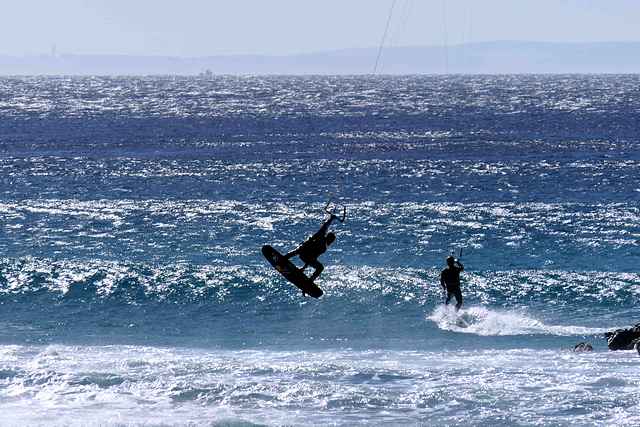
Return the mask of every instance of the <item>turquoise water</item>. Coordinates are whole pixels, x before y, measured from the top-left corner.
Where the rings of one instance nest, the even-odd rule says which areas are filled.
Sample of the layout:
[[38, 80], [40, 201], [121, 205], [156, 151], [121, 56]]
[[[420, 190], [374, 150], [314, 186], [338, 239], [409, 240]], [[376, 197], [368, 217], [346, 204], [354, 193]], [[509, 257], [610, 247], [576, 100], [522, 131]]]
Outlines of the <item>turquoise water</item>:
[[[638, 353], [608, 351], [603, 332], [638, 323], [638, 257], [640, 181], [638, 139], [639, 83], [636, 75], [545, 76], [367, 77], [32, 77], [0, 78], [0, 213], [4, 230], [0, 237], [0, 424], [81, 425], [633, 425], [640, 412]], [[334, 208], [347, 207], [347, 221], [331, 226], [338, 240], [320, 260], [327, 266], [317, 283], [326, 294], [319, 299], [305, 298], [266, 263], [259, 250], [264, 243], [288, 252], [317, 229], [328, 216], [322, 210], [337, 186]], [[444, 310], [439, 274], [449, 253], [463, 251], [463, 329]], [[594, 346], [593, 353], [573, 353], [566, 350], [583, 340]]]

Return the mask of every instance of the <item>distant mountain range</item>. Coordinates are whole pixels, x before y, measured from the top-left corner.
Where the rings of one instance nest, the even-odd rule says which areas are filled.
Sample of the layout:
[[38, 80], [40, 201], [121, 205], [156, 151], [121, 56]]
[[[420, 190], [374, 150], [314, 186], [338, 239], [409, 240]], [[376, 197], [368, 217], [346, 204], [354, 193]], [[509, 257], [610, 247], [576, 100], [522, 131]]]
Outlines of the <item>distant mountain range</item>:
[[[502, 74], [537, 73], [640, 73], [640, 42], [562, 43], [496, 41], [446, 47], [410, 47], [384, 48], [375, 74]], [[274, 74], [295, 75], [318, 74], [372, 74], [378, 53], [378, 48], [364, 48], [300, 54], [287, 56], [265, 56], [249, 55], [190, 58], [148, 56], [88, 55], [65, 54], [54, 57], [49, 55], [31, 56], [0, 56], [0, 75], [216, 75], [223, 74], [246, 75]]]

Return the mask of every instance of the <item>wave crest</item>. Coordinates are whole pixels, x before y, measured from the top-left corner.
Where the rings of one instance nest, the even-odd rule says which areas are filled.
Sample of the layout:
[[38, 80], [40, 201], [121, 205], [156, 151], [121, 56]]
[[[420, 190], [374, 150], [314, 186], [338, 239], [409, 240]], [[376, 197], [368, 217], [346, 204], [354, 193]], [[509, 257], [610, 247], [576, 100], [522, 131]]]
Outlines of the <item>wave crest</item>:
[[[537, 335], [573, 336], [580, 335], [595, 335], [602, 334], [607, 330], [602, 328], [593, 328], [571, 325], [549, 325], [524, 312], [524, 310], [508, 309], [493, 309], [482, 306], [474, 306], [460, 310], [457, 317], [450, 307], [439, 306], [428, 318], [436, 323], [440, 329], [487, 336]], [[457, 320], [458, 315], [466, 325], [461, 325]]]

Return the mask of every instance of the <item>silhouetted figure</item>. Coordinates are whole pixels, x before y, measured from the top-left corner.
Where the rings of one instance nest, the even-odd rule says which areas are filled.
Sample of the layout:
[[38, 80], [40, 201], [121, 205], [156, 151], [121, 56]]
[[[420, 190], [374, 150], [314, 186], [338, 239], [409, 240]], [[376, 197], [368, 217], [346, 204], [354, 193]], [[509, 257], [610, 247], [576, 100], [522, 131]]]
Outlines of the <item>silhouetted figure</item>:
[[326, 221], [320, 229], [308, 239], [303, 242], [298, 248], [286, 254], [285, 258], [290, 258], [298, 255], [301, 261], [305, 263], [301, 270], [304, 271], [308, 265], [316, 269], [310, 278], [313, 282], [322, 272], [325, 267], [316, 259], [321, 255], [326, 252], [327, 248], [335, 239], [335, 234], [331, 232], [327, 233], [329, 226], [333, 220], [337, 218], [335, 215], [331, 215], [330, 219]]
[[447, 292], [447, 297], [445, 303], [448, 306], [453, 296], [455, 296], [457, 303], [455, 307], [456, 312], [460, 309], [463, 300], [460, 285], [461, 285], [460, 278], [460, 273], [464, 268], [462, 264], [452, 256], [447, 257], [447, 266], [442, 270], [441, 277], [441, 284]]

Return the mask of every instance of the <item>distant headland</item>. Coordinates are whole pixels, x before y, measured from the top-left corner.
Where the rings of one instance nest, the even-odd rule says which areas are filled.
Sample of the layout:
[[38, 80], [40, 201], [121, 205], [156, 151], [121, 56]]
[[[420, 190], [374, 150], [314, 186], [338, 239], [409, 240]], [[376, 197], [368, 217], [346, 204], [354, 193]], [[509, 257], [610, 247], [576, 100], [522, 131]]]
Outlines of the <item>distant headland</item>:
[[[441, 46], [421, 47], [400, 47], [382, 50], [380, 63], [376, 74], [518, 74], [523, 73], [544, 74], [595, 73], [640, 73], [640, 42], [557, 43], [507, 41], [495, 41], [445, 47]], [[374, 48], [362, 48], [279, 56], [242, 55], [234, 56], [213, 56], [193, 58], [146, 56], [93, 55], [58, 54], [30, 56], [0, 56], [0, 75], [192, 75], [196, 76], [231, 75], [350, 75], [371, 74], [379, 50]]]

